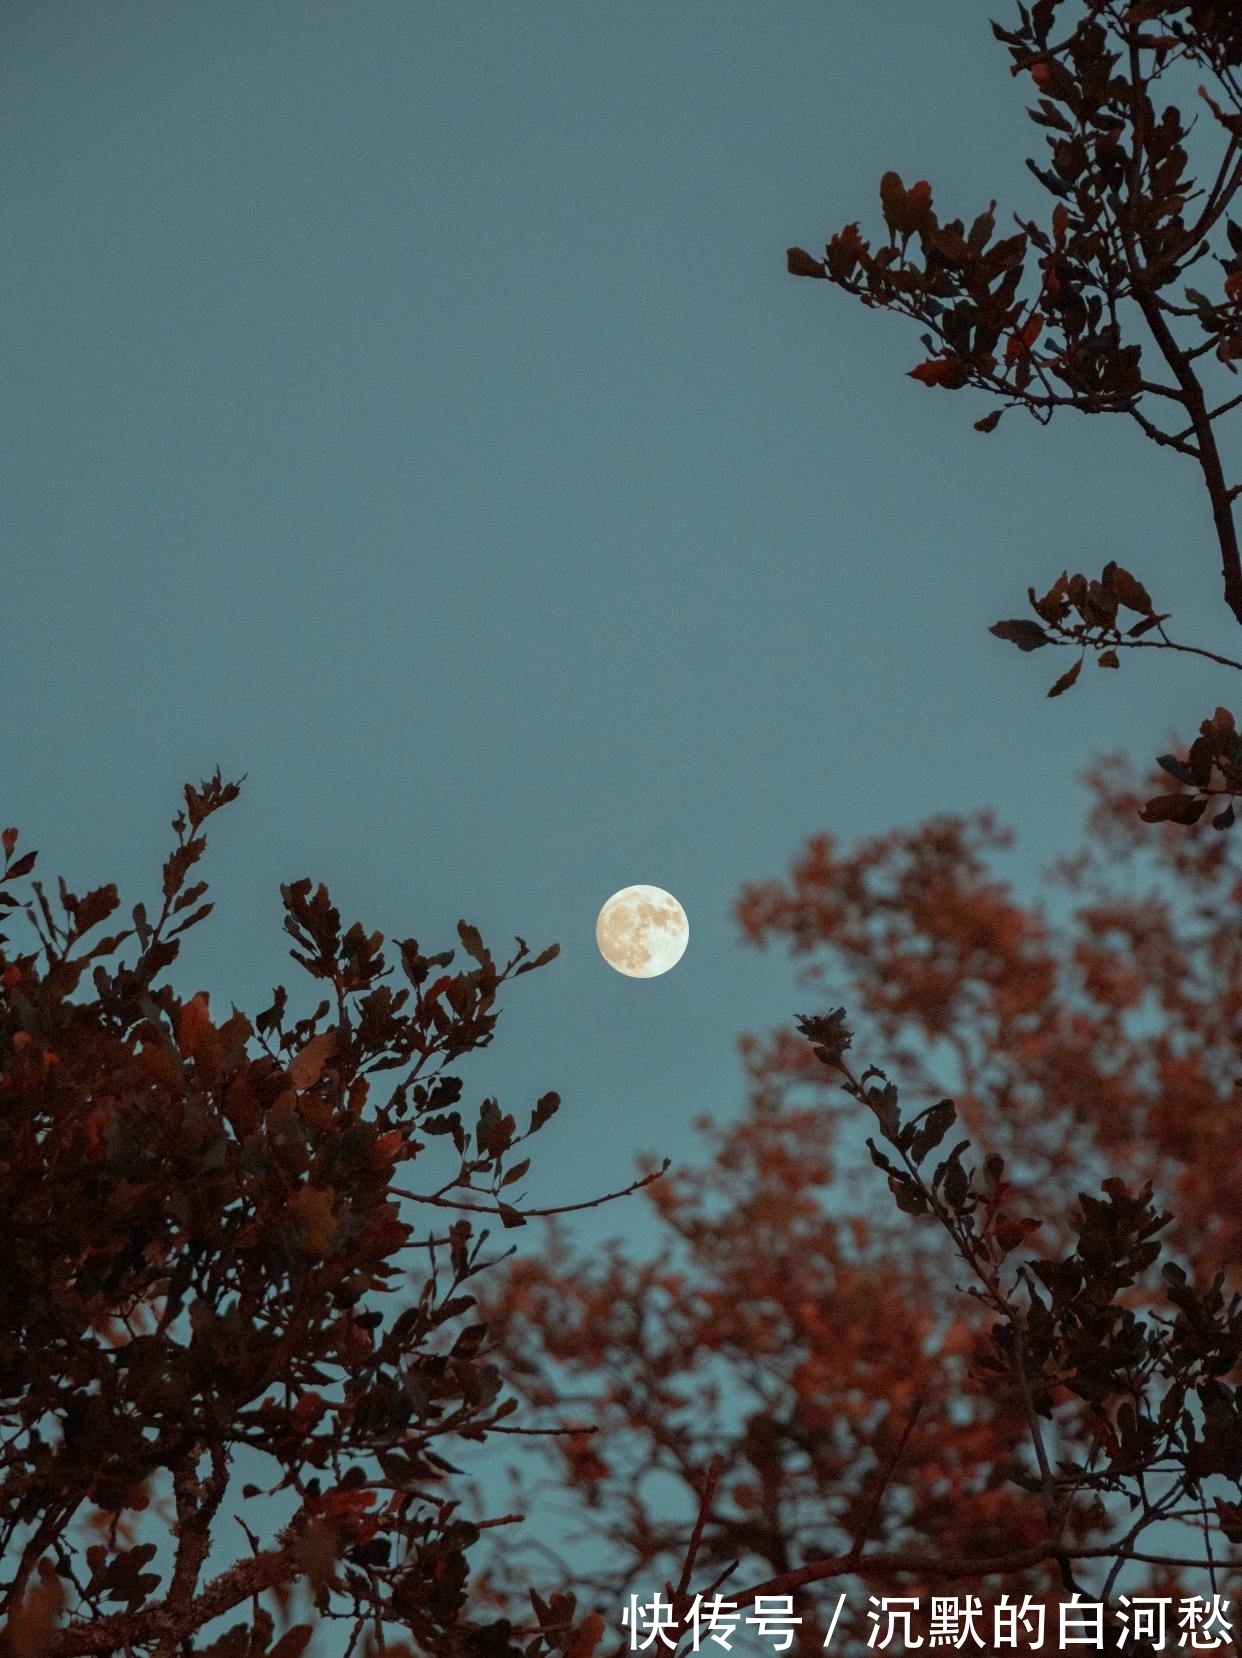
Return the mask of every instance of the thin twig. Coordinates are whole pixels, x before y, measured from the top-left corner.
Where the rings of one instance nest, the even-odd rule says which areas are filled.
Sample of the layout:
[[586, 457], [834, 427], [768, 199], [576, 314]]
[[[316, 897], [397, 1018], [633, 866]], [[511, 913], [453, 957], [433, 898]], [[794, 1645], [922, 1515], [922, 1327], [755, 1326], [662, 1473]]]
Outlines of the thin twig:
[[507, 1213], [520, 1215], [522, 1219], [541, 1218], [593, 1208], [639, 1191], [661, 1178], [670, 1166], [670, 1160], [665, 1158], [660, 1169], [651, 1172], [622, 1189], [610, 1192], [593, 1199], [569, 1204], [522, 1210], [510, 1205], [481, 1205], [465, 1203], [436, 1194], [420, 1194], [394, 1187], [390, 1188], [392, 1195], [420, 1203], [471, 1213], [489, 1214], [502, 1216]]
[[697, 1515], [683, 1562], [682, 1571], [676, 1593], [678, 1600], [684, 1600], [687, 1596], [704, 1529], [710, 1514], [716, 1490], [724, 1470], [724, 1460], [716, 1456], [709, 1465], [704, 1478]]
[[921, 1396], [914, 1400], [902, 1433], [885, 1462], [867, 1510], [854, 1536], [852, 1552], [855, 1558], [861, 1553], [876, 1517], [885, 1492], [905, 1450], [925, 1401]]

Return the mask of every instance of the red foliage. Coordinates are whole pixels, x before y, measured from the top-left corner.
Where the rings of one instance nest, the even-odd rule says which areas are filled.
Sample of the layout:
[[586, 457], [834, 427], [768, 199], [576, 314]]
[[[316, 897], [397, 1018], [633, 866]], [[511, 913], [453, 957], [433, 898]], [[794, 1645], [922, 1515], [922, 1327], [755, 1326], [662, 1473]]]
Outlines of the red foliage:
[[[476, 1321], [471, 1281], [488, 1263], [468, 1218], [443, 1216], [461, 1207], [522, 1224], [512, 1185], [515, 1150], [553, 1114], [556, 1095], [541, 1098], [525, 1134], [488, 1099], [470, 1126], [457, 1108], [463, 1086], [445, 1064], [491, 1041], [499, 987], [557, 952], [531, 959], [525, 943], [500, 967], [468, 922], [457, 929], [470, 965], [451, 972], [452, 951], [424, 957], [413, 938], [396, 945], [405, 987], [390, 988], [380, 934], [342, 925], [325, 889], [300, 880], [282, 889], [293, 953], [325, 993], [309, 1016], [290, 1018], [284, 989], [258, 1018], [213, 1016], [206, 992], [182, 999], [164, 979], [184, 932], [207, 916], [206, 882], [188, 880], [205, 849], [204, 823], [239, 792], [218, 777], [186, 791], [154, 921], [140, 903], [123, 931], [95, 936], [120, 905], [115, 886], [76, 896], [62, 881], [57, 908], [36, 880], [24, 904], [15, 889], [34, 865], [33, 853], [13, 861], [16, 831], [5, 832], [0, 914], [29, 921], [34, 949], [20, 953], [0, 937], [0, 1193], [7, 1235], [0, 1259], [0, 1418], [4, 1432], [0, 1549], [11, 1571], [0, 1593], [0, 1650], [14, 1658], [190, 1648], [198, 1630], [236, 1608], [246, 1620], [205, 1650], [223, 1658], [298, 1658], [312, 1627], [297, 1624], [275, 1642], [273, 1618], [258, 1598], [307, 1584], [319, 1618], [394, 1624], [428, 1653], [518, 1658], [511, 1625], [470, 1614], [468, 1552], [490, 1520], [466, 1521], [442, 1445], [483, 1439], [514, 1411]], [[229, 1490], [230, 1459], [243, 1446], [273, 1462], [273, 1490], [294, 1494], [293, 1516], [272, 1541], [209, 1581], [202, 1576], [222, 1502], [244, 1509], [259, 1489]], [[135, 1517], [153, 1507], [176, 1539], [170, 1572], [150, 1569], [156, 1546], [134, 1543]], [[444, 1166], [418, 1197], [392, 1185], [396, 1165], [434, 1163], [431, 1142]], [[572, 1617], [560, 1619], [587, 1658], [598, 1620]], [[549, 1650], [538, 1621], [522, 1636], [526, 1654]], [[397, 1259], [412, 1249], [425, 1265], [411, 1274]], [[409, 1274], [418, 1293], [401, 1303], [394, 1294]], [[436, 1221], [420, 1232], [399, 1206]]]
[[[1146, 1529], [1117, 1497], [1159, 1461], [1182, 1508], [1197, 1507], [1201, 1469], [1242, 1498], [1242, 1412], [1227, 1432], [1178, 1413], [1185, 1403], [1236, 1399], [1242, 1316], [1213, 1278], [1242, 1259], [1242, 1176], [1229, 1150], [1242, 1131], [1237, 1054], [1242, 1035], [1242, 945], [1234, 917], [1242, 871], [1219, 836], [1189, 846], [1175, 826], [1153, 833], [1137, 819], [1138, 782], [1117, 760], [1101, 765], [1085, 851], [1057, 867], [1060, 916], [1017, 898], [991, 867], [1011, 838], [991, 816], [940, 818], [844, 852], [829, 834], [811, 838], [785, 878], [745, 888], [736, 914], [750, 943], [788, 945], [817, 1001], [846, 1000], [852, 1028], [836, 1015], [741, 1044], [751, 1093], [739, 1122], [702, 1124], [709, 1159], [651, 1188], [663, 1242], [649, 1258], [620, 1244], [586, 1254], [555, 1237], [542, 1259], [516, 1262], [484, 1299], [503, 1339], [504, 1365], [533, 1408], [569, 1395], [588, 1404], [597, 1433], [549, 1448], [559, 1479], [607, 1538], [609, 1567], [593, 1579], [613, 1601], [678, 1577], [687, 1537], [684, 1515], [710, 1488], [694, 1577], [699, 1588], [737, 1561], [725, 1594], [802, 1586], [800, 1646], [818, 1652], [840, 1587], [852, 1588], [837, 1641], [866, 1646], [866, 1590], [936, 1594], [948, 1570], [986, 1589], [1056, 1601], [1070, 1581], [1090, 1590]], [[876, 1206], [876, 1160], [899, 1211]], [[1177, 1571], [1151, 1567], [1152, 1592], [1169, 1593]], [[858, 1079], [847, 1062], [855, 1047], [872, 1063]]]
[[969, 369], [955, 354], [928, 360], [909, 372], [909, 376], [928, 386], [938, 386], [948, 389], [959, 389], [969, 382]]

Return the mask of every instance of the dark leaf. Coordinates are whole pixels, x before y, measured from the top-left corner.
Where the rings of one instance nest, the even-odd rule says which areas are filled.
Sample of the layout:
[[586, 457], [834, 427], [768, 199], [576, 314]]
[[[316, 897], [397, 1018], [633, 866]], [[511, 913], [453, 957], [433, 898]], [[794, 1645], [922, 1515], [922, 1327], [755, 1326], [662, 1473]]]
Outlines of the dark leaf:
[[1173, 822], [1188, 825], [1196, 823], [1208, 805], [1206, 798], [1177, 794], [1167, 794], [1152, 798], [1140, 809], [1139, 817], [1148, 823]]
[[[889, 1174], [898, 1175], [899, 1171], [885, 1153], [879, 1150], [873, 1139], [868, 1138], [866, 1142], [872, 1160], [875, 1165]], [[1242, 1078], [1237, 1086], [1242, 1087]]]
[[309, 1643], [314, 1632], [313, 1626], [309, 1624], [297, 1624], [288, 1629], [279, 1639], [271, 1649], [268, 1658], [300, 1658]]
[[801, 248], [792, 247], [787, 250], [787, 269], [789, 273], [798, 276], [826, 279], [827, 273], [822, 260], [817, 260]]
[[560, 943], [553, 943], [545, 948], [539, 955], [517, 967], [513, 976], [516, 977], [544, 966], [559, 956], [560, 950]]
[[952, 1099], [942, 1099], [928, 1111], [921, 1121], [911, 1143], [910, 1152], [914, 1163], [920, 1163], [930, 1150], [939, 1144], [956, 1120], [956, 1110]]
[[945, 1197], [949, 1204], [955, 1208], [960, 1208], [967, 1198], [969, 1191], [969, 1179], [955, 1152], [949, 1162], [945, 1172], [943, 1187]]
[[168, 937], [174, 937], [192, 928], [212, 913], [215, 904], [210, 902], [199, 907], [190, 915], [169, 930]]
[[1024, 652], [1032, 651], [1054, 642], [1039, 624], [1028, 619], [1016, 618], [1001, 621], [989, 627], [988, 631], [994, 636], [1015, 644]]
[[1157, 757], [1157, 765], [1163, 770], [1180, 782], [1193, 787], [1196, 780], [1185, 763], [1172, 754], [1166, 754]]
[[556, 1092], [550, 1091], [540, 1097], [532, 1113], [528, 1134], [532, 1134], [542, 1127], [560, 1107], [560, 1096]]
[[871, 1088], [867, 1090], [866, 1101], [875, 1114], [881, 1131], [886, 1139], [893, 1140], [897, 1134], [900, 1126], [898, 1103], [898, 1090], [892, 1083], [888, 1083], [882, 1088]]
[[802, 1034], [815, 1045], [816, 1056], [825, 1064], [838, 1067], [846, 1050], [852, 1045], [852, 1034], [845, 1026], [845, 1008], [837, 1008], [822, 1016], [799, 1016], [797, 1022]]
[[463, 947], [469, 956], [482, 966], [491, 968], [493, 964], [492, 957], [485, 947], [478, 928], [463, 919], [457, 922], [457, 931]]
[[1057, 680], [1047, 693], [1048, 697], [1055, 697], [1060, 695], [1074, 684], [1080, 674], [1083, 658], [1079, 658], [1070, 669]]
[[918, 1216], [929, 1213], [930, 1203], [913, 1179], [904, 1174], [890, 1173], [888, 1182], [899, 1209], [905, 1213]]
[[1103, 582], [1116, 596], [1120, 604], [1148, 618], [1154, 613], [1152, 603], [1145, 587], [1123, 567], [1110, 562], [1103, 572]]
[[907, 194], [898, 173], [890, 170], [883, 175], [880, 184], [880, 194], [883, 218], [890, 229], [900, 229], [904, 217], [907, 200]]

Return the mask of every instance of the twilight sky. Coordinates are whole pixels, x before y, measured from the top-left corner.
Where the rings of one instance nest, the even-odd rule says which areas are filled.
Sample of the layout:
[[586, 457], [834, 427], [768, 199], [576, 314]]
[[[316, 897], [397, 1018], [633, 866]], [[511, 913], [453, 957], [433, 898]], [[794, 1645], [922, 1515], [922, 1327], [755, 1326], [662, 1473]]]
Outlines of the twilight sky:
[[[851, 218], [876, 227], [880, 173], [930, 178], [941, 211], [1033, 205], [1038, 191], [1021, 163], [1040, 143], [986, 20], [1004, 4], [927, 7], [926, 0], [623, 0], [362, 0], [349, 4], [8, 0], [2, 32], [4, 681], [0, 816], [77, 888], [116, 878], [129, 902], [153, 892], [183, 780], [249, 773], [242, 800], [218, 820], [206, 866], [219, 908], [186, 951], [176, 981], [255, 1012], [277, 980], [299, 983], [280, 928], [279, 883], [305, 874], [327, 881], [345, 918], [444, 949], [466, 915], [501, 954], [513, 934], [563, 945], [559, 962], [511, 987], [492, 1051], [465, 1071], [471, 1101], [492, 1090], [521, 1115], [550, 1086], [566, 1103], [535, 1145], [529, 1200], [551, 1202], [625, 1183], [640, 1149], [693, 1155], [692, 1117], [741, 1105], [735, 1036], [805, 1011], [787, 962], [741, 948], [729, 908], [742, 882], [780, 872], [807, 833], [827, 827], [847, 842], [939, 812], [994, 805], [1020, 836], [1005, 867], [1026, 892], [1049, 857], [1074, 845], [1085, 799], [1076, 776], [1102, 747], [1150, 755], [1228, 696], [1225, 670], [1144, 655], [1050, 703], [1044, 690], [1069, 657], [1021, 656], [985, 631], [1061, 571], [1122, 559], [1174, 613], [1175, 638], [1229, 647], [1198, 476], [1118, 420], [1067, 417], [1046, 431], [1013, 414], [988, 438], [970, 430], [988, 404], [902, 378], [922, 354], [915, 331], [783, 270], [787, 243], [814, 247]], [[690, 913], [691, 949], [666, 978], [632, 982], [601, 963], [592, 931], [603, 898], [633, 881], [669, 888]], [[582, 1223], [608, 1232], [642, 1225], [633, 1205]]]

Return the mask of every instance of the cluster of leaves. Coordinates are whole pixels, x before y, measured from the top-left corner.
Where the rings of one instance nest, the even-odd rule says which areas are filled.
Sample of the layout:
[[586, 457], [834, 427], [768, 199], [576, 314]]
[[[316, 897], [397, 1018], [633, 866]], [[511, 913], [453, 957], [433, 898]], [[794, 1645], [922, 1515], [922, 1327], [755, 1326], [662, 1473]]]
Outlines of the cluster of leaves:
[[[1157, 613], [1146, 588], [1127, 570], [1110, 560], [1098, 580], [1064, 572], [1042, 598], [1029, 588], [1030, 605], [1042, 621], [1013, 617], [994, 624], [988, 631], [1028, 653], [1051, 644], [1077, 644], [1078, 660], [1049, 688], [1049, 697], [1059, 696], [1076, 682], [1089, 649], [1097, 651], [1097, 666], [1116, 669], [1120, 666], [1119, 650], [1154, 643], [1145, 636], [1156, 633], [1156, 647], [1184, 650], [1234, 668], [1242, 666], [1210, 652], [1174, 644], [1163, 626], [1171, 613]], [[1233, 715], [1221, 706], [1203, 724], [1185, 759], [1169, 753], [1158, 757], [1157, 764], [1164, 773], [1190, 788], [1192, 793], [1169, 792], [1166, 785], [1143, 805], [1140, 814], [1146, 823], [1171, 822], [1189, 826], [1199, 821], [1214, 797], [1226, 797], [1226, 804], [1211, 817], [1212, 828], [1225, 831], [1236, 821], [1232, 798], [1242, 790], [1242, 739], [1236, 731]], [[1117, 617], [1122, 609], [1138, 615], [1139, 620], [1123, 628]]]
[[[1242, 947], [1231, 919], [1242, 876], [1226, 836], [1189, 844], [1175, 824], [1144, 825], [1136, 813], [1145, 782], [1114, 761], [1099, 768], [1087, 844], [1055, 872], [1074, 908], [1064, 923], [1013, 896], [991, 867], [1010, 838], [991, 816], [940, 818], [842, 850], [826, 835], [812, 838], [787, 878], [746, 888], [737, 912], [750, 941], [787, 943], [817, 994], [848, 994], [851, 1005], [743, 1045], [751, 1098], [739, 1122], [702, 1125], [709, 1156], [650, 1190], [662, 1242], [648, 1254], [619, 1242], [588, 1254], [557, 1235], [537, 1259], [514, 1261], [484, 1294], [513, 1384], [537, 1411], [567, 1394], [590, 1400], [597, 1433], [545, 1447], [555, 1479], [608, 1550], [602, 1569], [569, 1549], [562, 1574], [612, 1600], [680, 1581], [691, 1518], [700, 1512], [693, 1588], [732, 1597], [798, 1591], [799, 1649], [817, 1653], [845, 1588], [833, 1649], [867, 1649], [867, 1593], [942, 1594], [946, 1577], [1052, 1604], [1074, 1584], [1098, 1595], [1199, 1592], [1208, 1569], [1222, 1595], [1238, 1589], [1230, 1544], [1240, 1534], [1242, 1312], [1230, 1281], [1242, 1242], [1242, 1188], [1230, 1149], [1242, 1124], [1235, 1045], [1242, 1025]], [[888, 1215], [875, 1206], [875, 1163], [896, 1201]], [[854, 1078], [855, 1044], [879, 1062]], [[492, 1570], [521, 1572], [520, 1552]]]
[[1213, 828], [1222, 830], [1232, 826], [1236, 818], [1231, 800], [1242, 791], [1242, 736], [1236, 729], [1233, 715], [1219, 706], [1211, 718], [1201, 723], [1200, 731], [1184, 759], [1169, 753], [1158, 758], [1160, 768], [1179, 782], [1189, 786], [1191, 792], [1162, 793], [1148, 801], [1141, 811], [1145, 821], [1195, 824], [1203, 815], [1213, 798], [1227, 796], [1227, 804], [1211, 818]]
[[[1210, 500], [1226, 603], [1242, 622], [1242, 562], [1232, 508], [1242, 488], [1226, 478], [1217, 425], [1242, 403], [1242, 394], [1216, 396], [1206, 372], [1233, 374], [1242, 355], [1242, 226], [1228, 212], [1242, 182], [1242, 34], [1234, 6], [1143, 0], [1136, 4], [1039, 0], [1018, 7], [1017, 27], [992, 26], [1009, 51], [1013, 74], [1028, 77], [1038, 94], [1028, 113], [1046, 134], [1047, 156], [1026, 164], [1053, 199], [1046, 220], [1016, 217], [1017, 233], [995, 240], [995, 202], [970, 224], [938, 218], [926, 180], [906, 187], [896, 172], [885, 173], [879, 190], [887, 241], [874, 249], [852, 223], [830, 238], [821, 258], [790, 248], [789, 271], [830, 281], [870, 306], [892, 310], [922, 323], [929, 357], [909, 372], [925, 385], [955, 390], [973, 386], [1000, 400], [975, 426], [991, 432], [1009, 407], [1019, 407], [1046, 423], [1058, 408], [1126, 414], [1154, 442], [1190, 457], [1199, 467]], [[990, 630], [1029, 652], [1050, 643], [1079, 645], [1079, 657], [1048, 692], [1057, 697], [1076, 682], [1088, 648], [1103, 668], [1117, 668], [1120, 647], [1184, 650], [1235, 668], [1239, 663], [1170, 640], [1144, 586], [1113, 561], [1098, 581], [1064, 572], [1041, 600], [1028, 593], [1040, 622], [1009, 618]], [[1165, 768], [1197, 793], [1153, 798], [1148, 821], [1196, 822], [1213, 794], [1233, 795], [1237, 757], [1219, 711], [1205, 726], [1194, 758]], [[1189, 120], [1174, 102], [1158, 109], [1153, 95], [1167, 76], [1208, 74], [1214, 89], [1199, 88], [1213, 138], [1191, 169]], [[1186, 279], [1206, 259], [1219, 266], [1219, 278]], [[1229, 804], [1211, 820], [1221, 830], [1235, 821]], [[1032, 256], [1039, 274], [1037, 290], [1023, 287]], [[1119, 608], [1139, 618], [1122, 629]]]
[[[1101, 1182], [1102, 1199], [1080, 1191], [1070, 1223], [1074, 1238], [1070, 1251], [1023, 1262], [1006, 1277], [1007, 1258], [1044, 1224], [1039, 1217], [1014, 1215], [1003, 1155], [989, 1153], [980, 1174], [962, 1160], [971, 1141], [957, 1141], [930, 1174], [925, 1164], [956, 1122], [954, 1103], [946, 1098], [902, 1121], [897, 1088], [877, 1066], [855, 1077], [843, 1055], [842, 1009], [798, 1022], [820, 1061], [839, 1075], [846, 1093], [871, 1109], [888, 1152], [867, 1141], [872, 1160], [884, 1173], [900, 1211], [937, 1220], [975, 1280], [968, 1291], [998, 1317], [990, 1332], [992, 1351], [976, 1358], [977, 1369], [1006, 1386], [1016, 1378], [1028, 1405], [1047, 1517], [1059, 1533], [1072, 1506], [1088, 1492], [1098, 1494], [1088, 1518], [1102, 1525], [1108, 1513], [1099, 1497], [1124, 1491], [1142, 1518], [1129, 1528], [1128, 1542], [1190, 1501], [1202, 1507], [1205, 1479], [1220, 1475], [1242, 1493], [1242, 1388], [1219, 1379], [1237, 1372], [1242, 1355], [1242, 1295], [1224, 1296], [1224, 1270], [1199, 1294], [1184, 1268], [1170, 1260], [1163, 1268], [1163, 1294], [1175, 1315], [1144, 1319], [1127, 1303], [1161, 1254], [1160, 1234], [1173, 1217], [1154, 1208], [1150, 1180], [1135, 1194], [1115, 1175]], [[1041, 1421], [1052, 1422], [1067, 1396], [1085, 1402], [1095, 1425], [1087, 1455], [1048, 1461]], [[1157, 1469], [1167, 1483], [1159, 1504], [1152, 1502], [1148, 1484]], [[1217, 1515], [1237, 1506], [1217, 1497]], [[1152, 1285], [1145, 1284], [1142, 1298], [1155, 1302]]]
[[[1098, 580], [1064, 572], [1041, 599], [1032, 588], [1027, 591], [1031, 605], [1044, 625], [1022, 617], [995, 623], [988, 631], [1027, 652], [1055, 643], [1078, 643], [1081, 652], [1075, 664], [1054, 683], [1047, 695], [1056, 697], [1075, 684], [1088, 648], [1098, 650], [1098, 667], [1117, 669], [1120, 664], [1117, 648], [1159, 629], [1169, 613], [1157, 614], [1146, 588], [1127, 570], [1110, 560]], [[1123, 630], [1117, 620], [1122, 609], [1137, 614], [1140, 619]], [[1069, 621], [1072, 612], [1077, 620]]]
[[[1029, 375], [1029, 345], [1020, 344], [1028, 333], [1032, 342], [1041, 326], [1018, 325], [1024, 309], [1017, 299], [1027, 241], [1022, 234], [993, 242], [995, 204], [976, 217], [968, 233], [960, 219], [941, 224], [934, 210], [930, 184], [921, 180], [907, 189], [894, 171], [881, 180], [881, 204], [890, 239], [874, 253], [853, 223], [831, 238], [821, 261], [798, 249], [790, 249], [787, 263], [792, 274], [828, 278], [872, 306], [891, 307], [932, 322], [944, 351], [912, 370], [912, 376], [927, 385], [959, 390], [978, 376], [992, 378], [998, 371], [996, 352], [1005, 335], [1004, 355], [1009, 361], [1000, 374]], [[917, 237], [921, 256], [917, 263], [908, 258], [912, 238]]]
[[[471, 1291], [487, 1241], [461, 1209], [523, 1223], [513, 1192], [529, 1164], [521, 1149], [558, 1107], [555, 1093], [538, 1100], [525, 1131], [491, 1099], [469, 1120], [448, 1065], [491, 1041], [501, 986], [553, 958], [555, 945], [532, 958], [525, 943], [500, 967], [470, 924], [457, 929], [470, 965], [452, 972], [453, 951], [424, 955], [414, 938], [397, 943], [403, 986], [394, 989], [379, 934], [342, 924], [325, 888], [301, 880], [282, 889], [293, 954], [324, 994], [309, 1016], [291, 1017], [283, 988], [253, 1024], [237, 1009], [221, 1020], [201, 993], [182, 1000], [161, 976], [211, 907], [197, 878], [208, 819], [239, 792], [219, 777], [186, 789], [156, 916], [136, 904], [129, 928], [99, 936], [120, 905], [114, 885], [77, 896], [61, 881], [57, 906], [37, 879], [19, 896], [36, 860], [5, 830], [0, 908], [34, 930], [28, 953], [0, 938], [0, 1199], [7, 1221], [0, 1263], [0, 1552], [11, 1570], [0, 1591], [4, 1650], [14, 1658], [184, 1648], [202, 1627], [253, 1601], [253, 1614], [204, 1650], [223, 1658], [297, 1658], [313, 1629], [303, 1622], [272, 1642], [273, 1619], [257, 1598], [307, 1584], [320, 1618], [352, 1619], [354, 1635], [392, 1623], [425, 1652], [503, 1656], [559, 1648], [585, 1658], [600, 1630], [565, 1611], [554, 1633], [542, 1616], [525, 1632], [467, 1615], [468, 1552], [491, 1521], [466, 1518], [445, 1449], [502, 1430], [512, 1411]], [[293, 1517], [264, 1547], [239, 1515], [252, 1553], [206, 1583], [201, 1578], [237, 1452], [269, 1459]], [[397, 1170], [429, 1155], [428, 1146], [452, 1147], [445, 1179], [419, 1194], [401, 1191]], [[176, 1546], [164, 1572], [134, 1530], [146, 1509], [164, 1519]], [[400, 1197], [446, 1223], [423, 1230], [402, 1215]], [[421, 1252], [422, 1269], [399, 1266], [406, 1251]]]
[[[1015, 72], [1029, 73], [1039, 95], [1030, 115], [1047, 133], [1048, 166], [1027, 165], [1055, 199], [1047, 226], [1019, 218], [1017, 234], [995, 241], [995, 201], [971, 222], [938, 219], [927, 180], [906, 187], [896, 172], [885, 173], [879, 191], [888, 241], [874, 251], [853, 223], [831, 237], [821, 259], [792, 247], [787, 260], [792, 274], [828, 279], [868, 304], [898, 311], [931, 328], [923, 343], [937, 353], [910, 372], [921, 383], [953, 390], [973, 385], [1007, 400], [976, 425], [990, 432], [1008, 406], [1022, 406], [1043, 420], [1059, 405], [1134, 413], [1142, 393], [1162, 393], [1142, 375], [1143, 343], [1123, 340], [1121, 319], [1126, 302], [1159, 321], [1163, 290], [1210, 253], [1210, 233], [1223, 221], [1227, 237], [1222, 297], [1214, 301], [1192, 290], [1190, 303], [1173, 310], [1196, 319], [1226, 366], [1242, 351], [1242, 278], [1236, 280], [1242, 231], [1225, 216], [1237, 183], [1239, 115], [1208, 99], [1227, 144], [1215, 184], [1190, 224], [1184, 210], [1205, 195], [1187, 178], [1187, 123], [1173, 104], [1156, 116], [1148, 88], [1186, 59], [1215, 70], [1229, 99], [1236, 93], [1229, 49], [1172, 16], [1175, 7], [1093, 5], [1063, 40], [1053, 41], [1063, 0], [1047, 0], [1021, 12], [1019, 29], [992, 28], [1010, 50]], [[1027, 299], [1019, 293], [1031, 248], [1039, 254], [1040, 291]], [[1156, 13], [1169, 14], [1155, 33]]]

